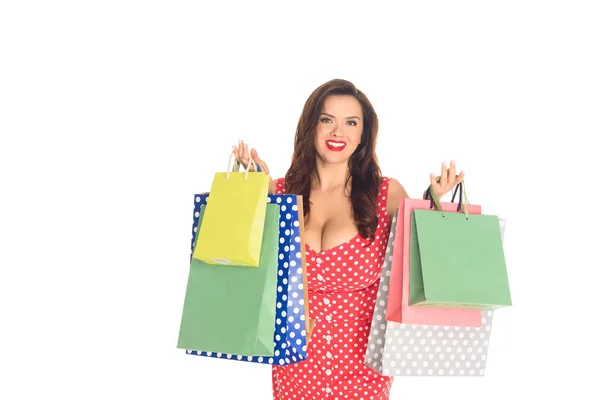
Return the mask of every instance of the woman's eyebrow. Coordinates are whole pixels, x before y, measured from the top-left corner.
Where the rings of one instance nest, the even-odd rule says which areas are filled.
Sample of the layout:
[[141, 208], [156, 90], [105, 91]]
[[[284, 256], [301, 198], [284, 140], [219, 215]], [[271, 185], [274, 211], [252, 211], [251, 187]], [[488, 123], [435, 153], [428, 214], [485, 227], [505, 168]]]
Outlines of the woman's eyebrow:
[[[321, 115], [325, 115], [331, 117], [331, 118], [335, 118], [336, 117], [332, 115], [327, 113], [321, 113]], [[351, 117], [347, 117], [346, 119], [350, 119], [355, 118], [360, 120], [360, 117], [356, 116], [349, 116]]]

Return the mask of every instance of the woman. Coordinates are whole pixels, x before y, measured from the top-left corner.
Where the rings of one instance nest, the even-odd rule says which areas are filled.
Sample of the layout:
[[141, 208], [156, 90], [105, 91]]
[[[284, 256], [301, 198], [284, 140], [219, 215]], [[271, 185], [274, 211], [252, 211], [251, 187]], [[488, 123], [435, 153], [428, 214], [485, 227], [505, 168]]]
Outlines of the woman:
[[[306, 102], [297, 127], [292, 163], [285, 177], [271, 181], [270, 193], [291, 193], [303, 195], [304, 200], [306, 255], [310, 315], [315, 324], [310, 337], [307, 360], [287, 366], [273, 366], [272, 373], [274, 399], [388, 399], [393, 378], [380, 375], [364, 364], [364, 357], [392, 216], [401, 198], [409, 196], [397, 179], [382, 177], [375, 152], [378, 129], [378, 118], [367, 97], [347, 80], [334, 79], [317, 88]], [[453, 161], [448, 169], [443, 163], [439, 183], [434, 174], [430, 175], [431, 189], [440, 197], [449, 191], [463, 179], [464, 173], [455, 174], [455, 166]], [[250, 154], [265, 173], [269, 174], [268, 166], [259, 157], [255, 149], [249, 150], [249, 146], [241, 141], [233, 149], [235, 156], [245, 167], [248, 163]]]

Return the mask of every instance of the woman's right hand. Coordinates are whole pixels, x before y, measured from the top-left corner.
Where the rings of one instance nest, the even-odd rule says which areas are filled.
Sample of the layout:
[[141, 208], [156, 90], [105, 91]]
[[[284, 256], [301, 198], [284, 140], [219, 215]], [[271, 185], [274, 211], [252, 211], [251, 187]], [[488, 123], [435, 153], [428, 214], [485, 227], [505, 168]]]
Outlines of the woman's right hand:
[[250, 154], [253, 161], [260, 166], [261, 171], [268, 175], [270, 179], [269, 190], [269, 194], [274, 194], [275, 190], [275, 185], [273, 179], [271, 178], [269, 170], [267, 165], [258, 155], [256, 149], [249, 150], [249, 145], [240, 140], [237, 146], [233, 145], [233, 152], [234, 156], [240, 163], [245, 169], [250, 168], [249, 171], [254, 173], [254, 166], [247, 167], [250, 161]]

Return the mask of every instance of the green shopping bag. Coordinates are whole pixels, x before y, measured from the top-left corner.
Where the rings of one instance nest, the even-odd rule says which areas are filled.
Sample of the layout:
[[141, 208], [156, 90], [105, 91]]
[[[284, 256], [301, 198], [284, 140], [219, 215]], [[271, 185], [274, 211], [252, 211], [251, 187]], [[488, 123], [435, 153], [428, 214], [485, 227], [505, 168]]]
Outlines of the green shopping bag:
[[[276, 304], [279, 239], [279, 206], [269, 204], [266, 208], [266, 212], [260, 258], [260, 265], [256, 268], [248, 268], [244, 266], [229, 266], [225, 268], [219, 265], [209, 264], [193, 258], [191, 262], [177, 347], [181, 349], [233, 354], [244, 356], [273, 356]], [[201, 210], [198, 225], [199, 229], [203, 221], [205, 210], [204, 206]]]
[[[264, 223], [270, 178], [264, 172], [230, 172], [233, 159], [233, 152], [229, 161], [227, 172], [216, 173], [214, 177], [210, 192], [210, 197], [206, 207], [204, 223], [198, 231], [198, 241], [199, 245], [194, 248], [193, 257], [206, 263], [215, 264], [255, 267], [259, 266]], [[250, 158], [250, 164], [257, 165]]]
[[465, 195], [461, 202], [462, 212], [442, 212], [437, 199], [434, 199], [438, 210], [423, 210], [415, 209], [411, 215], [410, 260], [410, 287], [409, 305], [414, 306], [491, 310], [512, 305], [509, 283], [498, 216], [469, 213]]

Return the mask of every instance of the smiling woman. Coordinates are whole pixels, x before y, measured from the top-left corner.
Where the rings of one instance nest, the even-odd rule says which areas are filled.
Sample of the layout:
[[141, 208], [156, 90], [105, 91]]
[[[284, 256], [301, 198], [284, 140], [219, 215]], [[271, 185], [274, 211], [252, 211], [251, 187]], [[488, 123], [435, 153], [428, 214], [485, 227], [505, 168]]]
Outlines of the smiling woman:
[[[392, 377], [383, 376], [366, 366], [364, 362], [367, 341], [391, 225], [390, 220], [402, 197], [409, 197], [402, 185], [393, 178], [382, 177], [375, 150], [378, 128], [378, 117], [367, 97], [347, 80], [335, 79], [317, 88], [307, 100], [297, 126], [292, 163], [285, 177], [271, 181], [271, 193], [292, 193], [303, 195], [305, 224], [307, 277], [309, 297], [309, 312], [315, 323], [309, 343], [308, 357], [305, 361], [285, 366], [273, 366], [272, 377], [274, 400], [305, 399], [365, 398], [382, 400], [389, 399]], [[439, 197], [460, 182], [452, 167], [442, 181], [438, 183], [432, 178], [432, 189]], [[265, 173], [270, 174], [267, 166], [254, 149], [249, 152], [246, 144], [240, 142], [238, 147], [234, 147], [234, 154], [246, 166], [250, 153]]]
[[[367, 128], [363, 123], [363, 106], [354, 96], [345, 94], [332, 94], [325, 98], [314, 135], [315, 149], [315, 168], [311, 178], [312, 183], [309, 194], [311, 203], [305, 213], [310, 210], [311, 221], [307, 221], [306, 240], [309, 247], [315, 249], [330, 248], [335, 243], [340, 243], [356, 236], [362, 228], [364, 237], [369, 238], [376, 227], [376, 216], [375, 209], [361, 210], [366, 198], [361, 193], [370, 193], [366, 203], [374, 204], [379, 188], [380, 175], [376, 160], [371, 160], [370, 164], [353, 167], [356, 177], [354, 177], [348, 167], [348, 162], [359, 148], [373, 141], [366, 138], [377, 134], [373, 129], [373, 121], [374, 111], [366, 111], [369, 115]], [[376, 168], [370, 181], [363, 180], [360, 170], [366, 168]], [[286, 186], [286, 191], [294, 191], [293, 180], [288, 178]], [[294, 172], [294, 160], [288, 176]], [[364, 99], [365, 107], [370, 107], [368, 100]], [[364, 162], [364, 158], [357, 159], [356, 163]], [[327, 183], [328, 178], [333, 184]], [[354, 190], [354, 199], [351, 197]], [[324, 176], [319, 171], [325, 172]], [[310, 131], [306, 134], [311, 135]]]

